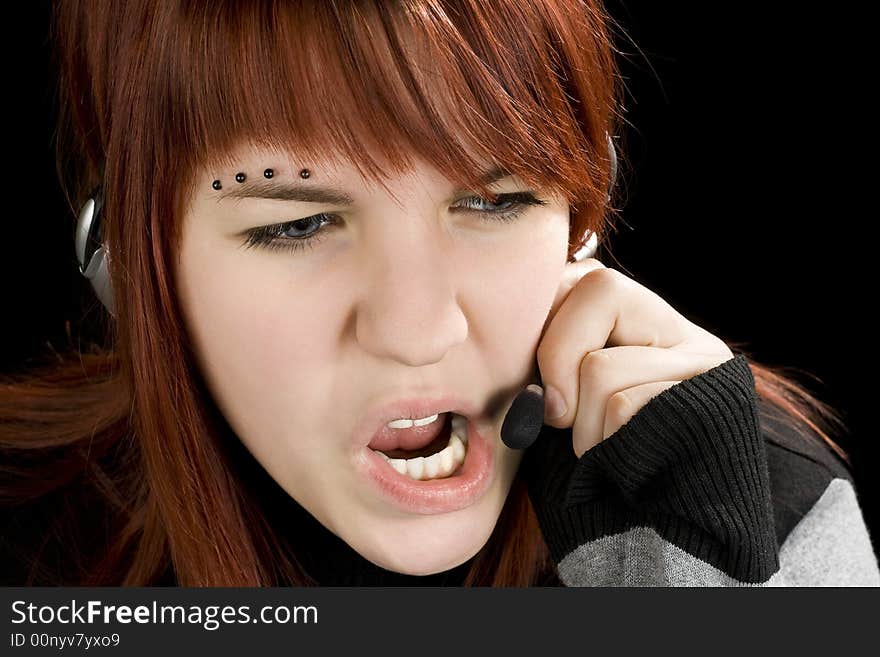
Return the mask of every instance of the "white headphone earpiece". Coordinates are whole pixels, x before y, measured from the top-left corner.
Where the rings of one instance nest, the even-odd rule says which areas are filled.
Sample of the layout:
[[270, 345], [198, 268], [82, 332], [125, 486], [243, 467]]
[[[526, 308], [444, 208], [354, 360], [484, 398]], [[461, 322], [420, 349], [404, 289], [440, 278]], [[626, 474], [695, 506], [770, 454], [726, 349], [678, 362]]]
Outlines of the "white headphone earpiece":
[[591, 232], [590, 236], [582, 247], [572, 255], [572, 259], [576, 262], [578, 262], [595, 256], [598, 246], [598, 239], [595, 232]]
[[103, 199], [100, 185], [83, 206], [78, 217], [75, 239], [75, 249], [80, 271], [90, 282], [98, 298], [111, 315], [115, 316], [115, 308], [109, 274], [109, 252], [101, 240], [100, 222]]
[[[606, 138], [610, 162], [610, 182], [606, 198], [606, 204], [610, 203], [617, 176], [618, 168], [618, 162], [616, 150], [611, 136], [606, 134]], [[594, 257], [598, 248], [598, 239], [596, 233], [588, 230], [585, 236], [589, 233], [589, 237], [581, 248], [572, 255], [572, 259], [577, 262]]]

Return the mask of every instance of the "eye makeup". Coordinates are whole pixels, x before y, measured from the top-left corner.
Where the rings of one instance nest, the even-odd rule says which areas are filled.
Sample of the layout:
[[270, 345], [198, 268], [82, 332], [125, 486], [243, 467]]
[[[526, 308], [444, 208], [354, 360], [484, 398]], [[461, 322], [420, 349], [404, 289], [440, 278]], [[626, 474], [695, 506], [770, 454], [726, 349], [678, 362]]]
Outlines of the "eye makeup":
[[[339, 220], [337, 216], [329, 213], [321, 213], [304, 218], [257, 228], [246, 231], [246, 239], [242, 246], [246, 249], [256, 247], [270, 251], [287, 251], [296, 252], [315, 247], [326, 236], [327, 230], [325, 226], [338, 224]], [[497, 194], [495, 202], [476, 196], [468, 197], [457, 202], [465, 205], [450, 206], [451, 211], [458, 213], [463, 212], [477, 215], [484, 221], [505, 223], [515, 221], [531, 206], [545, 206], [547, 201], [539, 199], [530, 191]], [[488, 206], [495, 206], [490, 209], [484, 209]]]

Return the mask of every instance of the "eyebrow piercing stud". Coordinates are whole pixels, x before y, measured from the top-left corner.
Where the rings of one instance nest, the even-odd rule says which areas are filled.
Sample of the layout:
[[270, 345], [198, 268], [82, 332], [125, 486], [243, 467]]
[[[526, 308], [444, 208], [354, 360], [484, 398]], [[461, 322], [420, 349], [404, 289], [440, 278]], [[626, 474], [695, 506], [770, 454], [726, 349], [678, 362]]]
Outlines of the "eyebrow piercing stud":
[[[266, 168], [263, 172], [264, 177], [267, 179], [271, 179], [274, 177], [275, 173], [272, 168]], [[235, 175], [235, 180], [239, 183], [245, 182], [246, 178], [246, 173], [240, 172]], [[308, 179], [312, 173], [307, 169], [302, 169], [299, 173], [300, 177], [304, 179]], [[218, 190], [222, 189], [222, 184], [219, 179], [212, 182], [212, 186], [214, 190]]]

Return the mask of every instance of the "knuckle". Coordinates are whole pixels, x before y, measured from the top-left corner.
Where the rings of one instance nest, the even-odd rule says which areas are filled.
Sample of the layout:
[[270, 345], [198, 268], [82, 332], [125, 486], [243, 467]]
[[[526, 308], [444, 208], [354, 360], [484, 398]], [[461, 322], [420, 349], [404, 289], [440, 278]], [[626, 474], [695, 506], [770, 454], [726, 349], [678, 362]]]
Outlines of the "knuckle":
[[597, 384], [608, 378], [608, 374], [614, 363], [611, 355], [603, 350], [597, 350], [589, 353], [582, 359], [580, 369], [580, 379], [583, 385], [589, 388], [596, 389]]
[[634, 403], [624, 390], [611, 395], [606, 406], [606, 421], [611, 423], [616, 426], [624, 423], [633, 413], [634, 409], [633, 407]]
[[727, 359], [732, 358], [734, 354], [725, 340], [704, 328], [688, 321], [685, 325], [686, 329], [705, 345], [706, 353], [716, 354], [721, 358]]
[[610, 289], [616, 289], [622, 287], [629, 279], [618, 270], [608, 267], [598, 268], [587, 273], [584, 277], [590, 277], [592, 283]]
[[723, 359], [725, 359], [720, 362], [725, 362], [730, 359], [734, 357], [734, 353], [727, 344], [726, 342], [719, 338], [717, 338], [718, 342], [718, 349], [720, 354]]

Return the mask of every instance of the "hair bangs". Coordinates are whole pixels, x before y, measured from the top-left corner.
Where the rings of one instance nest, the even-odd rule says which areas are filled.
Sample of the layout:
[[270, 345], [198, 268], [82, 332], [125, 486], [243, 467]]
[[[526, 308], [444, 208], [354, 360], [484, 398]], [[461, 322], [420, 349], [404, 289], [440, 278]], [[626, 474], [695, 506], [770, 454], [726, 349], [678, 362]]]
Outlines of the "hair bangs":
[[597, 178], [590, 187], [601, 187], [602, 167], [597, 165], [595, 143], [604, 144], [606, 109], [597, 118], [592, 107], [578, 116], [579, 96], [583, 96], [566, 65], [564, 31], [578, 29], [572, 18], [539, 3], [481, 3], [474, 0], [410, 0], [406, 2], [248, 2], [229, 0], [222, 2], [186, 2], [181, 9], [189, 38], [180, 40], [190, 51], [176, 61], [188, 62], [189, 70], [178, 77], [179, 89], [171, 88], [169, 101], [183, 117], [176, 125], [185, 132], [168, 137], [176, 144], [189, 144], [192, 161], [223, 172], [234, 166], [237, 149], [252, 145], [296, 157], [304, 166], [327, 159], [349, 160], [363, 178], [388, 189], [385, 179], [410, 168], [416, 155], [457, 184], [492, 197], [481, 181], [489, 168], [499, 167], [531, 184], [560, 192], [571, 201], [584, 195], [585, 177]]

